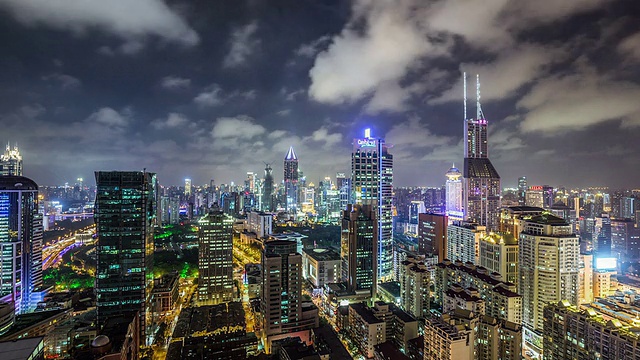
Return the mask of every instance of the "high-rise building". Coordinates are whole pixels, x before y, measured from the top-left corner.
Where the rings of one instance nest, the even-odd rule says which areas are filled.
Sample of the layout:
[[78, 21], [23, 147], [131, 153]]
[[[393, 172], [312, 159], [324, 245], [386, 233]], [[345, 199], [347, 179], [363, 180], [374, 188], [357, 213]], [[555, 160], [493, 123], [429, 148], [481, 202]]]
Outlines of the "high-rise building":
[[464, 136], [465, 140], [464, 177], [464, 202], [465, 220], [486, 226], [488, 230], [497, 230], [498, 211], [500, 204], [501, 188], [499, 175], [489, 159], [488, 152], [488, 139], [487, 130], [488, 124], [480, 105], [480, 88], [479, 77], [477, 77], [477, 111], [476, 118], [466, 119], [466, 75], [465, 73], [465, 111]]
[[281, 338], [298, 336], [306, 342], [310, 342], [310, 329], [318, 326], [318, 309], [309, 303], [309, 311], [303, 310], [302, 287], [302, 255], [298, 253], [296, 241], [280, 240], [264, 242], [261, 262], [262, 266], [262, 288], [260, 305], [262, 321], [262, 327], [267, 338], [267, 353], [271, 352], [271, 341]]
[[192, 180], [189, 178], [185, 178], [185, 183], [184, 194], [187, 199], [191, 196], [192, 190]]
[[509, 207], [504, 207], [500, 209], [499, 222], [499, 232], [505, 234], [510, 234], [517, 238], [518, 238], [521, 231], [524, 226], [525, 219], [541, 214], [545, 211], [541, 207], [521, 206], [513, 206]]
[[492, 233], [480, 239], [480, 246], [479, 265], [485, 267], [491, 272], [495, 272], [500, 274], [505, 281], [518, 285], [518, 240], [512, 234], [506, 234]]
[[536, 186], [530, 186], [526, 193], [526, 201], [525, 199], [526, 206], [543, 208], [544, 204], [544, 200], [543, 187], [538, 185]]
[[463, 220], [464, 216], [462, 173], [453, 164], [446, 174], [447, 179], [446, 182], [446, 213], [450, 220]]
[[136, 171], [96, 171], [95, 176], [97, 186], [94, 217], [98, 237], [96, 249], [97, 258], [96, 277], [97, 326], [102, 327], [109, 318], [127, 313], [139, 312], [141, 342], [146, 342], [151, 326], [151, 317], [153, 278], [153, 262], [154, 242], [153, 225], [156, 215], [157, 182], [155, 173]]
[[351, 197], [351, 178], [347, 177], [344, 173], [336, 173], [336, 189], [338, 190], [340, 202], [340, 210], [346, 209], [348, 203], [353, 203]]
[[526, 178], [526, 176], [519, 177], [518, 182], [518, 194], [517, 192], [518, 198], [518, 205], [521, 206], [525, 206], [526, 204], [527, 181], [527, 179]]
[[267, 212], [274, 211], [275, 207], [274, 205], [275, 201], [274, 186], [274, 180], [270, 164], [266, 164], [264, 172], [263, 184], [263, 191], [262, 210]]
[[286, 201], [286, 210], [293, 213], [297, 212], [298, 206], [298, 182], [299, 178], [298, 159], [294, 151], [292, 145], [286, 155], [284, 161], [284, 181]]
[[366, 129], [364, 138], [354, 139], [352, 155], [352, 179], [351, 184], [356, 204], [368, 204], [374, 206], [376, 213], [378, 235], [377, 240], [377, 279], [382, 282], [392, 279], [393, 274], [393, 213], [392, 209], [393, 201], [393, 157], [389, 152], [384, 139], [371, 137], [370, 129]]
[[448, 218], [446, 215], [434, 214], [419, 214], [418, 231], [418, 250], [420, 254], [427, 256], [437, 256], [439, 262], [443, 261], [447, 256], [447, 234]]
[[566, 299], [572, 304], [577, 305], [579, 300], [579, 238], [573, 233], [571, 225], [561, 218], [545, 213], [526, 220], [519, 239], [519, 291], [523, 298], [523, 318], [526, 346], [532, 351], [538, 354], [542, 352], [543, 307]]
[[594, 300], [593, 279], [593, 254], [579, 254], [579, 294], [578, 296], [579, 304], [586, 304], [590, 303]]
[[199, 247], [199, 255], [198, 262], [199, 268], [198, 291], [198, 303], [205, 305], [215, 305], [224, 302], [232, 301], [234, 292], [233, 279], [233, 218], [218, 210], [211, 210], [208, 214], [199, 219], [198, 223]]
[[461, 260], [463, 263], [470, 262], [474, 264], [478, 264], [480, 247], [480, 241], [486, 234], [486, 227], [478, 224], [457, 221], [447, 226], [447, 243], [446, 247], [447, 251], [447, 258], [451, 260]]
[[376, 292], [377, 276], [377, 258], [378, 224], [375, 211], [372, 205], [355, 205], [349, 204], [346, 209], [342, 212], [341, 243], [342, 270], [343, 278], [348, 284], [350, 290], [357, 293], [368, 292], [373, 296]]
[[7, 145], [4, 154], [0, 155], [0, 175], [23, 176], [23, 159], [16, 144], [12, 149], [8, 143]]
[[430, 295], [430, 272], [424, 262], [424, 256], [408, 256], [406, 260], [402, 261], [400, 265], [400, 274], [399, 278], [400, 286], [400, 292], [402, 300], [401, 305], [402, 309], [417, 318], [423, 319], [428, 316], [430, 307], [429, 301]]
[[567, 301], [563, 301], [550, 304], [544, 308], [544, 359], [553, 360], [576, 359], [635, 359], [640, 358], [640, 351], [638, 329], [635, 315], [639, 309], [635, 306], [627, 304], [622, 308], [615, 301], [610, 302], [606, 301], [585, 309], [581, 309]]
[[0, 176], [0, 247], [1, 251], [0, 258], [2, 266], [0, 270], [0, 295], [13, 303], [14, 309], [17, 314], [27, 312], [34, 309], [37, 301], [35, 294], [42, 285], [42, 244], [43, 238], [42, 215], [38, 213], [38, 186], [33, 180], [20, 176]]

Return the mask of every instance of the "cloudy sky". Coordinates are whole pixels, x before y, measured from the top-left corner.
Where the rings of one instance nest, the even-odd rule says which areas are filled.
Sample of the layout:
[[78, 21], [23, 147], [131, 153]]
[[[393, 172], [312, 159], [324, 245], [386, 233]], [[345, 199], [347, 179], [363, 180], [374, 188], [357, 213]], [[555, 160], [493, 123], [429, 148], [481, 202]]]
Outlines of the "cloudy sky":
[[[157, 172], [163, 184], [179, 184], [187, 176], [196, 183], [242, 181], [247, 171], [263, 173], [264, 162], [272, 163], [277, 182], [282, 180], [282, 162], [289, 145], [293, 145], [309, 181], [349, 171], [351, 142], [367, 127], [393, 145], [395, 186], [440, 185], [451, 162], [462, 163], [462, 71], [480, 75], [482, 82], [482, 108], [490, 124], [489, 152], [505, 186], [514, 186], [518, 176], [526, 175], [531, 183], [572, 186], [603, 185], [634, 188], [640, 175], [640, 5], [637, 0], [275, 0], [191, 1], [181, 0], [0, 0], [0, 142], [17, 142], [25, 159], [25, 174], [43, 185], [58, 184], [80, 177], [93, 180], [93, 171], [142, 169]], [[475, 113], [475, 91], [470, 91], [469, 113]]]

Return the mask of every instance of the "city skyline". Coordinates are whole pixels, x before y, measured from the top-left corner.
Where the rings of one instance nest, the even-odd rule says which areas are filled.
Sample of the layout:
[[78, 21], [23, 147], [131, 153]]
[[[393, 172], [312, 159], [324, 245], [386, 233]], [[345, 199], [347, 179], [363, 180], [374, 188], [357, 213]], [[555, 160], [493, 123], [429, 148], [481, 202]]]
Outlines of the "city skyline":
[[[5, 70], [0, 76], [0, 142], [18, 143], [24, 162], [24, 174], [39, 184], [54, 185], [80, 178], [91, 179], [93, 170], [143, 170], [155, 171], [161, 184], [176, 185], [191, 177], [194, 184], [241, 182], [248, 170], [261, 174], [265, 163], [273, 164], [274, 182], [281, 183], [281, 159], [292, 145], [300, 159], [300, 167], [310, 183], [349, 169], [351, 140], [370, 127], [374, 136], [386, 139], [394, 158], [394, 186], [442, 186], [451, 163], [462, 163], [463, 146], [462, 71], [481, 75], [483, 108], [489, 125], [489, 154], [506, 187], [515, 187], [519, 176], [526, 176], [531, 185], [635, 187], [633, 180], [640, 175], [637, 138], [640, 133], [640, 75], [637, 70], [640, 59], [640, 13], [628, 2], [581, 0], [565, 6], [549, 1], [535, 7], [526, 3], [504, 2], [487, 6], [450, 1], [431, 3], [407, 0], [396, 4], [363, 1], [282, 2], [280, 7], [249, 1], [209, 6], [203, 1], [139, 1], [133, 12], [95, 2], [82, 5], [40, 5], [37, 0], [0, 1], [0, 38], [5, 46], [0, 62]], [[445, 21], [454, 16], [459, 22]]]

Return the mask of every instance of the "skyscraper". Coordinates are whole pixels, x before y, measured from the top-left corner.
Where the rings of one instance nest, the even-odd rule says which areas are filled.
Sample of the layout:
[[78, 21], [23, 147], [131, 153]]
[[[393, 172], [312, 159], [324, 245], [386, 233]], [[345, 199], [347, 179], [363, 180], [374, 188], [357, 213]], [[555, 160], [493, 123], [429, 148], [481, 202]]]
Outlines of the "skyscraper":
[[0, 156], [0, 175], [4, 175], [23, 176], [23, 164], [22, 157], [16, 144], [12, 149], [8, 143], [7, 145], [4, 154]]
[[31, 299], [34, 292], [42, 286], [42, 217], [38, 212], [38, 185], [30, 179], [20, 176], [0, 176], [0, 257], [2, 265], [0, 271], [0, 297], [8, 296], [8, 300], [14, 303], [16, 313], [22, 313], [30, 311], [35, 307], [37, 299]]
[[262, 200], [263, 206], [261, 210], [271, 212], [269, 211], [274, 211], [274, 192], [273, 194], [274, 186], [274, 181], [272, 171], [270, 164], [265, 164], [264, 177], [263, 198], [263, 202]]
[[185, 187], [184, 192], [185, 196], [187, 199], [191, 196], [192, 188], [192, 180], [189, 178], [185, 178]]
[[393, 157], [388, 151], [388, 147], [383, 139], [370, 137], [370, 129], [366, 129], [364, 138], [354, 139], [352, 155], [352, 190], [354, 194], [355, 203], [372, 205], [376, 213], [378, 235], [377, 240], [378, 281], [384, 281], [391, 280], [393, 273], [393, 239], [392, 234], [393, 228], [392, 224], [393, 218], [392, 208], [393, 196]]
[[464, 217], [463, 192], [462, 174], [453, 164], [446, 174], [447, 179], [446, 182], [446, 213], [450, 220], [462, 220]]
[[578, 305], [579, 291], [579, 238], [573, 233], [571, 225], [561, 218], [548, 214], [542, 214], [526, 219], [519, 238], [519, 252], [518, 256], [519, 278], [518, 286], [519, 292], [523, 297], [523, 318], [525, 345], [532, 351], [538, 354], [542, 351], [543, 310], [545, 305], [558, 303], [563, 300], [568, 300], [571, 304]]
[[521, 206], [525, 206], [526, 204], [527, 181], [527, 179], [526, 178], [527, 177], [523, 176], [518, 178], [518, 205]]
[[198, 302], [202, 304], [213, 305], [233, 300], [233, 233], [232, 231], [233, 219], [229, 216], [218, 210], [211, 210], [208, 214], [199, 219], [198, 223], [199, 231], [199, 255], [198, 259], [199, 269], [198, 292]]
[[306, 342], [310, 342], [310, 329], [318, 326], [318, 309], [310, 305], [308, 312], [303, 308], [302, 289], [302, 255], [297, 252], [297, 245], [295, 241], [283, 240], [273, 240], [264, 243], [261, 263], [262, 267], [262, 289], [260, 307], [264, 332], [267, 337], [266, 350], [270, 352], [272, 341], [282, 338], [298, 336]]
[[480, 106], [480, 85], [478, 75], [476, 79], [477, 89], [476, 95], [477, 101], [476, 105], [477, 111], [476, 118], [466, 119], [466, 75], [465, 73], [465, 124], [464, 129], [465, 133], [464, 188], [465, 220], [486, 226], [489, 231], [497, 229], [498, 211], [500, 204], [501, 187], [499, 175], [489, 159], [488, 152], [488, 139], [487, 130], [488, 124]]
[[97, 258], [96, 281], [97, 325], [102, 328], [108, 318], [126, 313], [139, 312], [141, 339], [146, 339], [151, 323], [151, 296], [153, 284], [153, 254], [154, 248], [153, 225], [156, 215], [156, 200], [157, 182], [155, 173], [136, 171], [96, 171], [95, 175], [97, 187], [94, 216], [98, 237], [96, 249]]
[[298, 205], [298, 182], [299, 178], [298, 159], [294, 151], [292, 145], [284, 158], [284, 179], [286, 203], [285, 206], [287, 211], [294, 213], [297, 211]]
[[336, 187], [338, 191], [339, 195], [340, 203], [340, 210], [346, 210], [347, 204], [352, 203], [351, 196], [351, 178], [347, 177], [344, 173], [336, 173]]
[[373, 295], [376, 293], [375, 287], [376, 283], [378, 262], [376, 261], [378, 254], [377, 238], [379, 234], [375, 211], [373, 205], [355, 205], [349, 204], [342, 214], [341, 250], [343, 279], [347, 281], [349, 288], [357, 293], [368, 291]]

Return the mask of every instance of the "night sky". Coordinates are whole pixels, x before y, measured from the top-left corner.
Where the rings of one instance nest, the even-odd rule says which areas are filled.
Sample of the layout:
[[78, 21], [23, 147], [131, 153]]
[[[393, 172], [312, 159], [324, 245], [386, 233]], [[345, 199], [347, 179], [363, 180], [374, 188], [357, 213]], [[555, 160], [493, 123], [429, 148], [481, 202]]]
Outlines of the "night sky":
[[46, 186], [82, 178], [92, 185], [94, 170], [146, 170], [157, 172], [162, 185], [182, 184], [185, 177], [193, 178], [193, 184], [243, 182], [248, 170], [263, 174], [264, 162], [273, 164], [275, 180], [282, 181], [282, 162], [289, 146], [293, 145], [308, 181], [313, 182], [337, 172], [349, 172], [352, 139], [371, 126], [373, 135], [386, 138], [394, 155], [394, 186], [440, 186], [451, 163], [462, 164], [463, 107], [462, 71], [469, 72], [469, 113], [475, 114], [475, 73], [481, 75], [482, 108], [490, 126], [489, 154], [506, 187], [516, 185], [517, 177], [526, 175], [531, 185], [636, 187], [640, 173], [640, 3], [636, 0], [388, 0], [231, 0], [227, 1], [93, 0], [0, 0], [0, 143], [17, 142], [24, 157], [25, 175]]

